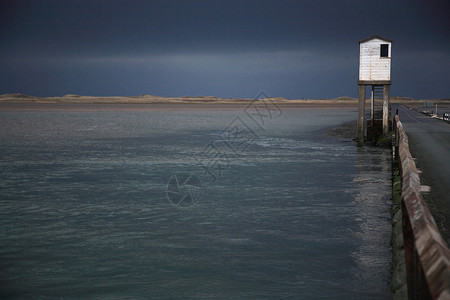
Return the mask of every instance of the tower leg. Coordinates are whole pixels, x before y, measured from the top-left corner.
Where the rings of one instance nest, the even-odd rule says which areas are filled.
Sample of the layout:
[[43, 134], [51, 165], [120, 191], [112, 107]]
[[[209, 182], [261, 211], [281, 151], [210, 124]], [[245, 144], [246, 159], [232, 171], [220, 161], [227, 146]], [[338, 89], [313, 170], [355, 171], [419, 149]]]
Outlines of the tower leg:
[[390, 85], [384, 85], [383, 88], [383, 135], [387, 135], [389, 132], [389, 119], [390, 107], [389, 109], [390, 103]]
[[375, 88], [372, 84], [371, 89], [371, 120], [374, 121], [374, 109], [375, 93]]
[[359, 146], [360, 146], [364, 144], [365, 127], [365, 84], [360, 84], [362, 85], [358, 85], [359, 89], [358, 98], [359, 96], [358, 105], [358, 111], [357, 142]]

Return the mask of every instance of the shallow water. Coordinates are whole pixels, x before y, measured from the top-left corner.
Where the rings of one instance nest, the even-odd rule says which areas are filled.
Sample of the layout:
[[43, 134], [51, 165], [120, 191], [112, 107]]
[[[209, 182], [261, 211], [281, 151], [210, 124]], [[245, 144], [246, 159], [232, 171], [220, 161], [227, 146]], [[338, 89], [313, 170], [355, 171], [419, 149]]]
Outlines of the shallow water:
[[[243, 107], [187, 109], [183, 106], [167, 109], [80, 109], [0, 110], [0, 190], [0, 297], [73, 298], [282, 299], [390, 299], [390, 154], [388, 150], [371, 148], [359, 149], [350, 141], [325, 135], [327, 129], [347, 121], [356, 120], [356, 109], [276, 109], [262, 117], [245, 111]], [[196, 178], [195, 183], [178, 186], [169, 184], [175, 175], [177, 179]], [[178, 206], [173, 203], [174, 196], [188, 195]]]

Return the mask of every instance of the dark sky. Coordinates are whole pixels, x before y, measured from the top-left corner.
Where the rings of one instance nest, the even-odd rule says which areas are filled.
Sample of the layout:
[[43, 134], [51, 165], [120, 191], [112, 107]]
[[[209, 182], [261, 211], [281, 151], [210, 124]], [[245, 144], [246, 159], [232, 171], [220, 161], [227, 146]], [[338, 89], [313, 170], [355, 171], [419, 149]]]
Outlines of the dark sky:
[[298, 98], [322, 98], [344, 96], [357, 97], [357, 86], [359, 51], [358, 41], [374, 35], [392, 39], [392, 78], [391, 95], [419, 98], [450, 98], [450, 1], [361, 0], [227, 1], [177, 1], [90, 0], [40, 1], [0, 0], [0, 93], [21, 93], [39, 96], [60, 96], [66, 94], [76, 94], [100, 96], [135, 96], [143, 94], [166, 96], [209, 96], [252, 98], [262, 91], [273, 97]]

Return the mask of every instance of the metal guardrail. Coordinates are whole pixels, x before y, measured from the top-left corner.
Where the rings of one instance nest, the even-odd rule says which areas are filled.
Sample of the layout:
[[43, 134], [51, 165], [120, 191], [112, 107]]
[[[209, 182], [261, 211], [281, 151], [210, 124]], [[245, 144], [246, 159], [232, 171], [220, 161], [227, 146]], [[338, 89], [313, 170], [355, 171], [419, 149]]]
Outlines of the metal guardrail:
[[420, 180], [416, 166], [409, 149], [408, 138], [399, 119], [397, 114], [395, 120], [396, 145], [395, 154], [398, 158], [399, 166], [402, 178], [402, 200], [403, 230], [405, 249], [405, 257], [407, 278], [408, 294], [408, 299], [450, 299], [450, 251], [446, 243], [442, 237], [428, 208], [421, 195], [420, 186]]

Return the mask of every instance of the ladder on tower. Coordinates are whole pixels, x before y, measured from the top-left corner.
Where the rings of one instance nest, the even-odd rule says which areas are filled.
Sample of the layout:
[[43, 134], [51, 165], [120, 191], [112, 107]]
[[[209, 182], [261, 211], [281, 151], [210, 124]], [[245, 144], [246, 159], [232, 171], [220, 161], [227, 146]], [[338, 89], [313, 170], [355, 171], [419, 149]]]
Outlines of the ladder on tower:
[[371, 101], [371, 119], [374, 120], [375, 118], [375, 99], [383, 99], [384, 95], [384, 87], [381, 85], [374, 85], [372, 86]]

